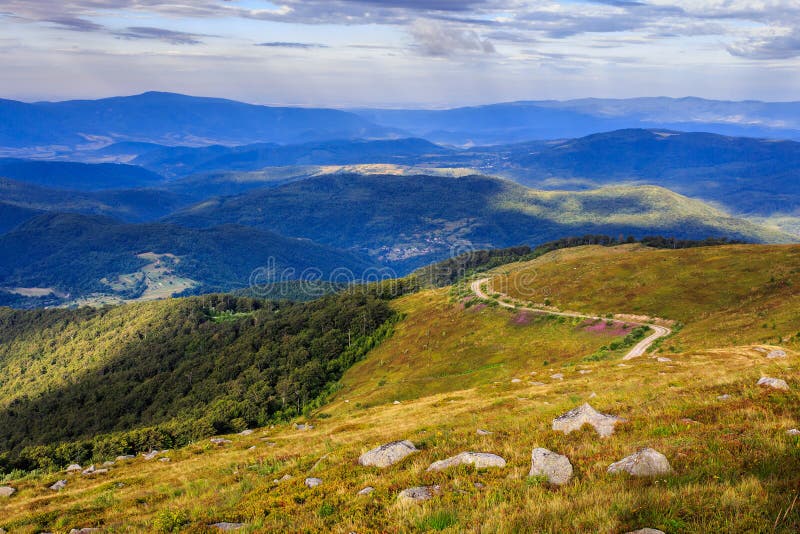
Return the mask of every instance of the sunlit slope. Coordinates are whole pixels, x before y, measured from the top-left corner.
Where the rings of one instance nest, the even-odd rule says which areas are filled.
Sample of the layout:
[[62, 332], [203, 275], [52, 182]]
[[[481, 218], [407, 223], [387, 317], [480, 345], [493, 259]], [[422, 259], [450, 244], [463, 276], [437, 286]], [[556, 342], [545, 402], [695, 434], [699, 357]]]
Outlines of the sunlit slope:
[[672, 340], [665, 340], [664, 349], [673, 344], [676, 350], [717, 347], [747, 343], [799, 343], [800, 325], [800, 247], [792, 245], [782, 246], [745, 245], [674, 250], [656, 250], [635, 244], [611, 248], [587, 247], [557, 251], [530, 262], [497, 270], [492, 282], [494, 290], [528, 302], [545, 303], [563, 309], [603, 314], [612, 313], [640, 314], [673, 320], [686, 325]]

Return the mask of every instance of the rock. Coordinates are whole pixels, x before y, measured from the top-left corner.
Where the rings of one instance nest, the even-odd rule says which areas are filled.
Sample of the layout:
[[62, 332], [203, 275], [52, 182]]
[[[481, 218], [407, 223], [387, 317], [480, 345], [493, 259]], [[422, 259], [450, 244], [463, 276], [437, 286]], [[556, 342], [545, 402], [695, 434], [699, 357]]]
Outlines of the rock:
[[105, 461], [103, 464], [104, 467], [109, 467], [114, 466], [116, 462], [114, 461]]
[[589, 396], [590, 400], [592, 398], [598, 397], [597, 396], [596, 392], [592, 392]]
[[121, 455], [116, 458], [116, 462], [129, 460], [136, 458], [132, 455]]
[[78, 472], [82, 470], [81, 466], [77, 464], [72, 464], [67, 467], [66, 472], [69, 473]]
[[480, 490], [485, 488], [485, 486], [483, 483], [479, 482], [475, 482], [474, 485], [475, 488]]
[[658, 357], [657, 360], [658, 362], [665, 363], [671, 362], [673, 361], [669, 358], [665, 357]]
[[250, 429], [245, 429], [239, 433], [239, 435], [246, 436], [248, 436], [254, 433], [254, 430]]
[[160, 452], [156, 450], [152, 450], [150, 451], [142, 454], [143, 458], [146, 460], [153, 460], [159, 453]]
[[365, 466], [388, 467], [400, 461], [407, 456], [418, 451], [412, 442], [406, 440], [401, 441], [397, 441], [386, 444], [371, 450], [361, 455], [359, 459], [359, 464]]
[[607, 437], [613, 434], [615, 425], [620, 422], [624, 422], [626, 420], [612, 415], [600, 413], [587, 403], [570, 411], [554, 419], [552, 425], [553, 430], [557, 431], [561, 431], [567, 434], [579, 429], [585, 424], [591, 425], [601, 437]]
[[549, 483], [556, 485], [562, 485], [567, 483], [571, 479], [573, 472], [573, 468], [567, 456], [561, 455], [544, 448], [536, 448], [532, 450], [531, 463], [531, 469], [528, 476], [546, 476]]
[[497, 467], [501, 468], [506, 466], [506, 460], [497, 455], [489, 453], [471, 452], [463, 452], [455, 456], [446, 459], [434, 462], [428, 467], [427, 471], [441, 471], [448, 468], [460, 465], [471, 465], [478, 469]]
[[590, 370], [579, 370], [578, 373], [582, 375], [588, 374], [593, 372]]
[[773, 378], [767, 377], [763, 377], [757, 381], [757, 385], [769, 387], [775, 389], [785, 390], [789, 390], [789, 386], [784, 380], [780, 379]]
[[82, 474], [85, 475], [89, 475], [93, 474], [96, 470], [95, 466], [92, 464], [87, 468], [82, 471]]
[[796, 429], [791, 429], [786, 431], [786, 434], [791, 436], [795, 436], [800, 435], [800, 430]]
[[717, 400], [727, 400], [731, 398], [731, 395], [727, 394], [725, 394], [717, 396]]
[[401, 402], [397, 400], [396, 399], [393, 403], [393, 405], [397, 405], [401, 404]]
[[305, 424], [295, 424], [294, 427], [296, 430], [305, 431], [310, 430], [314, 428], [313, 425], [307, 423]]
[[287, 481], [292, 479], [292, 476], [288, 474], [284, 474], [280, 479], [274, 479], [273, 482], [275, 483], [279, 483]]
[[414, 487], [403, 490], [398, 494], [398, 501], [405, 503], [410, 503], [421, 502], [429, 500], [436, 494], [438, 494], [440, 490], [440, 486], [432, 486]]
[[165, 458], [159, 458], [159, 462], [166, 463], [172, 462], [171, 461], [171, 459], [167, 457], [163, 457]]
[[521, 379], [517, 378], [513, 378], [512, 380], [511, 378], [511, 383], [521, 383], [522, 381]]
[[633, 476], [641, 477], [656, 476], [672, 473], [672, 469], [666, 457], [662, 454], [650, 448], [642, 448], [634, 454], [610, 465], [608, 469], [608, 473], [613, 473], [626, 472]]
[[251, 451], [256, 450], [257, 447], [254, 445], [250, 447], [246, 450]]
[[55, 491], [59, 491], [61, 490], [66, 486], [67, 482], [66, 480], [60, 480], [55, 483], [48, 488]]
[[550, 378], [556, 380], [562, 380], [564, 379], [564, 375], [561, 373], [558, 373], [551, 375]]
[[228, 531], [237, 530], [245, 527], [247, 525], [243, 523], [222, 522], [218, 522], [220, 523], [216, 523], [209, 525], [213, 528], [216, 528], [223, 531]]
[[374, 487], [368, 486], [358, 491], [357, 495], [363, 496], [364, 495], [368, 495], [374, 492], [375, 491]]
[[788, 354], [784, 351], [782, 350], [774, 350], [770, 352], [765, 356], [769, 359], [785, 358]]
[[494, 433], [492, 432], [487, 430], [481, 429], [477, 429], [476, 433], [480, 436], [486, 436], [491, 435]]
[[220, 446], [227, 444], [232, 443], [232, 441], [228, 439], [222, 438], [212, 438], [211, 437], [210, 442], [215, 445]]
[[545, 383], [536, 381], [532, 381], [534, 382], [529, 382], [528, 385], [533, 386], [542, 386], [546, 385]]
[[75, 528], [77, 529], [71, 529], [69, 534], [89, 534], [97, 532], [101, 532], [101, 528], [83, 528], [79, 529]]
[[106, 474], [110, 471], [109, 470], [105, 468], [100, 468], [102, 469], [97, 469], [89, 475], [95, 475]]
[[318, 478], [310, 477], [305, 479], [304, 483], [307, 487], [312, 488], [316, 487], [322, 484], [323, 483], [322, 479]]
[[12, 496], [16, 491], [16, 489], [12, 487], [8, 486], [0, 486], [0, 497], [5, 497], [7, 498]]
[[633, 531], [626, 533], [628, 534], [665, 534], [663, 531], [655, 529], [649, 528], [642, 528], [644, 529], [640, 529]]

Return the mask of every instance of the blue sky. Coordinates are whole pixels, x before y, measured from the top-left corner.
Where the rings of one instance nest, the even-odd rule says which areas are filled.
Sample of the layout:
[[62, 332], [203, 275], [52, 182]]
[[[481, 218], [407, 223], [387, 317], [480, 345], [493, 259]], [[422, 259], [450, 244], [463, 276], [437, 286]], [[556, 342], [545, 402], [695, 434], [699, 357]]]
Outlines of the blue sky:
[[158, 2], [151, 0], [0, 0], [0, 65], [4, 74], [0, 96], [24, 100], [90, 98], [158, 90], [232, 98], [256, 103], [325, 106], [441, 107], [527, 99], [561, 99], [585, 97], [694, 96], [728, 99], [800, 100], [800, 0], [571, 0], [305, 0], [207, 0]]

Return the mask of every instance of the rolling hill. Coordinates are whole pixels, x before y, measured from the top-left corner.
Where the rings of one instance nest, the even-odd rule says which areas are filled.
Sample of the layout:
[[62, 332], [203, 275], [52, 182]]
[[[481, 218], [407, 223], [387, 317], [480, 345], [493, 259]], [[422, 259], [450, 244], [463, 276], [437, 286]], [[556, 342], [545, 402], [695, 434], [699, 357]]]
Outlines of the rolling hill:
[[55, 189], [90, 191], [117, 189], [132, 189], [156, 186], [164, 182], [163, 177], [140, 166], [110, 163], [89, 164], [76, 162], [30, 160], [10, 158], [0, 158], [0, 177]]
[[[30, 448], [23, 457], [55, 465], [30, 474], [17, 471], [4, 481], [18, 491], [8, 499], [0, 527], [21, 532], [95, 527], [135, 532], [208, 531], [219, 521], [242, 523], [242, 531], [465, 531], [622, 532], [654, 527], [666, 532], [797, 532], [800, 514], [793, 505], [800, 466], [797, 436], [786, 432], [798, 425], [800, 323], [795, 313], [798, 295], [797, 246], [731, 246], [684, 250], [654, 250], [635, 245], [562, 249], [529, 262], [501, 266], [488, 275], [495, 282], [534, 271], [515, 286], [529, 296], [545, 285], [566, 288], [552, 299], [595, 312], [646, 313], [687, 322], [650, 354], [622, 362], [622, 351], [597, 352], [619, 341], [627, 329], [624, 320], [593, 322], [498, 307], [494, 299], [476, 301], [467, 284], [404, 295], [390, 303], [399, 319], [389, 337], [349, 368], [329, 391], [328, 401], [291, 421], [224, 436], [229, 441], [166, 444], [163, 434], [113, 435], [76, 445]], [[91, 407], [113, 404], [132, 392], [108, 388], [122, 378], [149, 371], [152, 354], [116, 360], [144, 330], [153, 333], [147, 344], [158, 355], [162, 339], [172, 348], [185, 339], [166, 335], [179, 325], [208, 342], [209, 362], [190, 351], [185, 361], [198, 362], [197, 373], [205, 379], [196, 388], [184, 377], [157, 399], [180, 405], [181, 387], [192, 395], [230, 368], [244, 371], [237, 379], [232, 373], [224, 398], [239, 402], [253, 377], [237, 362], [206, 375], [212, 361], [230, 361], [213, 336], [225, 332], [251, 361], [250, 334], [264, 332], [259, 323], [274, 324], [273, 306], [214, 325], [207, 314], [190, 314], [201, 299], [118, 307], [103, 311], [16, 313], [14, 322], [0, 332], [1, 348], [14, 356], [1, 370], [0, 401], [19, 398], [19, 383], [38, 393], [14, 403], [22, 412], [43, 421], [51, 398], [85, 398]], [[586, 402], [603, 412], [623, 418], [604, 439], [589, 425], [567, 435], [553, 428], [553, 419]], [[647, 446], [663, 453], [671, 468], [669, 473], [641, 477], [610, 473], [608, 465]], [[532, 449], [540, 446], [567, 457], [573, 469], [569, 483], [558, 486], [530, 473]], [[359, 455], [379, 445], [407, 438], [419, 450], [396, 464], [383, 468], [358, 465]], [[151, 461], [141, 457], [117, 461], [96, 475], [66, 474], [62, 467], [73, 461], [98, 464], [145, 442], [148, 436], [159, 450]], [[428, 466], [466, 450], [500, 454], [506, 465], [480, 469], [462, 465], [436, 473]], [[404, 502], [400, 492], [411, 487], [428, 487], [433, 495], [424, 502]], [[787, 380], [789, 391], [756, 385], [763, 375]], [[49, 340], [65, 339], [68, 344], [53, 363]], [[78, 425], [108, 424], [91, 409]], [[151, 381], [171, 380], [171, 370], [162, 369]], [[57, 494], [47, 486], [63, 478], [67, 485]], [[79, 366], [89, 371], [66, 386]], [[707, 338], [696, 334], [708, 325], [716, 328]], [[17, 425], [4, 425], [0, 432], [18, 433]], [[279, 389], [268, 377], [266, 395]], [[30, 329], [39, 324], [45, 327], [39, 337]], [[230, 426], [239, 432], [243, 420]], [[304, 483], [313, 476], [319, 486]]]
[[[352, 254], [306, 240], [285, 238], [266, 230], [231, 225], [202, 229], [190, 229], [162, 223], [126, 224], [106, 217], [71, 214], [45, 214], [28, 221], [0, 237], [0, 247], [4, 252], [0, 261], [0, 286], [13, 295], [5, 297], [18, 305], [19, 295], [34, 288], [59, 303], [91, 298], [105, 302], [139, 298], [146, 294], [161, 298], [185, 291], [198, 293], [246, 288], [251, 284], [251, 276], [257, 269], [272, 270], [274, 279], [257, 279], [262, 284], [300, 278], [304, 275], [327, 276], [336, 269], [347, 269], [357, 277], [367, 269], [374, 267], [374, 263]], [[28, 304], [41, 304], [41, 300], [29, 299]]]
[[727, 237], [760, 242], [791, 241], [791, 237], [729, 216], [702, 203], [657, 187], [614, 187], [578, 192], [532, 190], [505, 180], [482, 176], [458, 177], [336, 174], [312, 178], [274, 188], [254, 190], [237, 196], [211, 199], [181, 210], [165, 220], [182, 226], [202, 228], [225, 224], [237, 224], [272, 230], [287, 236], [306, 238], [335, 247], [356, 250], [403, 272], [444, 257], [453, 251], [465, 248], [488, 248], [540, 243], [571, 235], [599, 234], [644, 236], [657, 234], [681, 238]]

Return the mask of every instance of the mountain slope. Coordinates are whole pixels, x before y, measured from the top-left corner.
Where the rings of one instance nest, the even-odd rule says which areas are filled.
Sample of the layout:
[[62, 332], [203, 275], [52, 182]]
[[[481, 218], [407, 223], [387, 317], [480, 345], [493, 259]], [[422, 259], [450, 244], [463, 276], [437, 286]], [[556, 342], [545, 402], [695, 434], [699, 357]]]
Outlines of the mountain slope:
[[0, 177], [41, 186], [57, 189], [91, 191], [114, 189], [131, 189], [160, 185], [164, 180], [160, 175], [138, 166], [131, 165], [107, 163], [89, 164], [74, 162], [27, 160], [10, 158], [0, 158]]
[[297, 142], [310, 140], [384, 136], [389, 132], [351, 113], [327, 109], [289, 108], [258, 106], [223, 99], [194, 97], [168, 93], [150, 92], [135, 96], [59, 102], [42, 102], [30, 104], [0, 99], [0, 146], [35, 149], [51, 146], [69, 147], [103, 145], [118, 141], [135, 141], [170, 145], [183, 144], [199, 145], [219, 143], [224, 144], [243, 144], [257, 142]]
[[729, 237], [748, 240], [772, 242], [792, 239], [787, 236], [726, 215], [704, 204], [656, 187], [613, 187], [583, 192], [537, 191], [503, 180], [482, 176], [448, 177], [338, 174], [313, 178], [271, 189], [254, 190], [239, 196], [212, 199], [178, 212], [166, 220], [183, 226], [206, 227], [228, 223], [271, 229], [283, 235], [307, 238], [337, 247], [358, 250], [404, 271], [444, 257], [455, 248], [491, 248], [523, 244], [536, 244], [566, 236], [592, 233], [648, 235], [657, 234], [684, 238]]
[[336, 269], [348, 269], [356, 277], [375, 264], [352, 254], [303, 240], [285, 238], [265, 230], [232, 225], [198, 230], [160, 223], [140, 224], [124, 224], [109, 218], [71, 214], [46, 214], [33, 219], [0, 237], [0, 247], [4, 252], [0, 262], [0, 288], [44, 288], [68, 298], [89, 297], [95, 294], [128, 299], [140, 297], [148, 288], [154, 276], [160, 276], [156, 284], [165, 286], [161, 297], [170, 296], [170, 283], [178, 283], [174, 292], [190, 289], [196, 293], [249, 287], [254, 270], [261, 269], [271, 278], [258, 278], [260, 283], [298, 278], [313, 272], [318, 276], [327, 276]]

